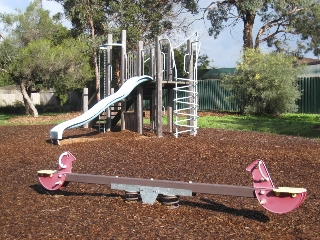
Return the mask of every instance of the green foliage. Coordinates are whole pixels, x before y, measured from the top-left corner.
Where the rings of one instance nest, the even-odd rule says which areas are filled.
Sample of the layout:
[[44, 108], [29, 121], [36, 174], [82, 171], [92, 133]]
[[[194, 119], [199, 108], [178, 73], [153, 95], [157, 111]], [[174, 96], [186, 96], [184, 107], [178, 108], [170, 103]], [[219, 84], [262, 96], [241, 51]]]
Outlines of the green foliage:
[[177, 77], [182, 78], [186, 77], [187, 75], [187, 74], [184, 70], [184, 61], [186, 50], [186, 46], [182, 46], [178, 49], [174, 49], [174, 53], [175, 63], [177, 70]]
[[88, 80], [92, 79], [92, 73], [90, 68], [88, 55], [84, 54], [88, 47], [81, 41], [74, 39], [66, 39], [59, 45], [53, 45], [51, 41], [46, 39], [40, 39], [29, 43], [27, 47], [23, 48], [13, 63], [13, 76], [18, 79], [24, 78], [37, 89], [43, 89], [54, 88], [63, 105], [67, 100], [67, 92], [74, 89], [83, 88]]
[[60, 98], [63, 105], [67, 99], [67, 92], [71, 90], [80, 89], [86, 86], [87, 83], [92, 80], [93, 76], [93, 72], [89, 62], [90, 56], [87, 54], [89, 50], [87, 45], [83, 42], [79, 40], [75, 39], [66, 39], [62, 44], [58, 46], [53, 49], [55, 58], [55, 61], [57, 65], [54, 74], [51, 74], [51, 81], [53, 81], [53, 87]]
[[14, 84], [14, 82], [8, 75], [1, 72], [0, 73], [0, 87], [8, 86], [9, 85]]
[[290, 112], [295, 112], [297, 109], [295, 102], [299, 98], [301, 94], [298, 89], [297, 82], [296, 83], [297, 77], [301, 70], [300, 66], [294, 65], [294, 58], [283, 54], [275, 53], [264, 54], [259, 50], [247, 49], [244, 53], [243, 61], [238, 63], [234, 75], [225, 75], [222, 79], [222, 86], [226, 89], [234, 92], [233, 98], [239, 106], [241, 113], [262, 115], [263, 114], [280, 114]]
[[0, 43], [0, 68], [7, 78], [12, 79], [16, 84], [24, 86], [29, 94], [32, 88], [38, 90], [42, 89], [55, 88], [62, 104], [66, 102], [67, 98], [67, 92], [72, 89], [83, 88], [88, 80], [92, 80], [92, 72], [89, 64], [88, 47], [84, 42], [79, 39], [74, 39], [69, 37], [69, 31], [54, 19], [50, 17], [49, 12], [42, 9], [41, 0], [36, 0], [31, 3], [24, 12], [19, 11], [18, 14], [1, 14], [0, 18], [3, 22], [8, 34], [6, 38]]
[[214, 60], [209, 60], [209, 59], [208, 55], [204, 54], [203, 55], [199, 55], [198, 60], [198, 69], [213, 69], [214, 67], [210, 65], [213, 61]]
[[80, 33], [91, 35], [91, 41], [95, 41], [95, 46], [99, 45], [108, 32], [115, 35], [114, 40], [116, 40], [116, 35], [120, 35], [122, 29], [127, 30], [127, 46], [128, 50], [135, 50], [137, 41], [142, 40], [145, 42], [152, 40], [158, 35], [160, 35], [167, 31], [172, 30], [175, 19], [178, 14], [175, 12], [181, 7], [193, 13], [197, 13], [198, 9], [197, 1], [193, 0], [182, 1], [174, 0], [140, 0], [134, 1], [130, 0], [114, 1], [92, 0], [88, 1], [80, 0], [55, 0], [63, 5], [65, 13], [71, 22], [74, 29]]
[[127, 29], [127, 40], [128, 38], [127, 46], [129, 50], [134, 50], [136, 47], [137, 41], [141, 40], [147, 43], [154, 40], [156, 36], [160, 35], [169, 31], [173, 30], [174, 26], [178, 14], [176, 12], [179, 7], [179, 5], [193, 12], [197, 12], [197, 6], [196, 1], [158, 0], [141, 0], [137, 1], [127, 0], [121, 1], [110, 1], [109, 14], [113, 14], [114, 23], [117, 29]]
[[226, 23], [228, 20], [228, 16], [230, 9], [231, 11], [231, 7], [230, 5], [218, 4], [216, 6], [209, 9], [207, 16], [207, 20], [209, 20], [211, 24], [211, 28], [210, 26], [208, 30], [210, 36], [214, 36], [215, 40], [221, 32], [226, 26], [224, 23]]
[[97, 0], [83, 1], [85, 0], [55, 0], [56, 2], [61, 3], [69, 20], [71, 21], [73, 28], [77, 30], [79, 34], [80, 33], [86, 33], [90, 35], [97, 36], [105, 34], [108, 29], [107, 19], [108, 15], [107, 14], [109, 3], [109, 1]]

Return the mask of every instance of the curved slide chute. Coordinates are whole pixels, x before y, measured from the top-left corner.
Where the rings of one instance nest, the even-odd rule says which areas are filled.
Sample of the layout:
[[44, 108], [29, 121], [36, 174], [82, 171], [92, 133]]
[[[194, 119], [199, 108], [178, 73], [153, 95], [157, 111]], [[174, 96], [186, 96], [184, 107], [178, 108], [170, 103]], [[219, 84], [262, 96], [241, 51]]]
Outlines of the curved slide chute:
[[103, 99], [97, 103], [91, 108], [88, 111], [77, 117], [61, 123], [52, 128], [50, 132], [50, 138], [53, 140], [58, 140], [62, 139], [62, 134], [65, 129], [71, 129], [80, 126], [84, 125], [84, 124], [93, 120], [97, 117], [107, 108], [113, 104], [123, 99], [128, 96], [135, 87], [144, 82], [153, 81], [152, 77], [146, 75], [142, 76], [139, 76], [128, 79], [121, 87], [118, 91], [111, 95]]

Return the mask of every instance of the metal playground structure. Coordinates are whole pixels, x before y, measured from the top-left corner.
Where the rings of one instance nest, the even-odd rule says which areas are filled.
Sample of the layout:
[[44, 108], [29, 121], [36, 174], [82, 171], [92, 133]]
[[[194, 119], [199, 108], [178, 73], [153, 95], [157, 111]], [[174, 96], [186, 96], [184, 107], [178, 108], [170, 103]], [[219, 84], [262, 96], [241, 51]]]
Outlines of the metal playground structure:
[[[307, 194], [307, 190], [303, 188], [281, 187], [275, 187], [272, 181], [269, 173], [263, 161], [258, 159], [256, 160], [245, 169], [252, 174], [253, 182], [253, 187], [229, 185], [200, 183], [188, 181], [188, 182], [148, 179], [132, 178], [112, 176], [84, 174], [72, 173], [72, 162], [77, 159], [69, 152], [63, 152], [60, 156], [58, 162], [58, 170], [42, 170], [38, 171], [38, 178], [43, 187], [50, 191], [54, 191], [67, 186], [69, 183], [74, 182], [106, 185], [113, 189], [126, 191], [127, 200], [136, 200], [141, 198], [143, 203], [148, 204], [153, 204], [159, 195], [163, 196], [163, 199], [169, 199], [168, 203], [176, 206], [179, 196], [193, 196], [200, 193], [241, 197], [256, 198], [261, 206], [274, 213], [287, 213], [299, 207], [304, 201]], [[170, 199], [174, 199], [174, 201], [170, 203]]]
[[[198, 107], [197, 98], [197, 72], [198, 58], [200, 50], [200, 43], [197, 32], [191, 35], [176, 46], [173, 45], [170, 39], [157, 37], [154, 45], [148, 46], [144, 46], [143, 42], [139, 41], [135, 52], [126, 53], [126, 31], [122, 31], [122, 36], [121, 43], [112, 43], [112, 34], [108, 34], [107, 43], [99, 46], [100, 77], [102, 78], [104, 98], [112, 94], [111, 84], [113, 76], [112, 61], [112, 49], [115, 47], [121, 47], [121, 57], [120, 80], [122, 86], [125, 81], [133, 77], [149, 75], [154, 81], [154, 85], [137, 86], [137, 91], [135, 103], [136, 118], [137, 124], [136, 131], [142, 134], [142, 99], [150, 100], [151, 124], [152, 130], [156, 131], [158, 136], [162, 135], [163, 95], [163, 89], [167, 89], [167, 95], [168, 131], [173, 133], [173, 125], [175, 128], [174, 134], [177, 138], [181, 133], [187, 132], [195, 136], [197, 132], [197, 111]], [[184, 56], [183, 69], [178, 69], [175, 59], [174, 50], [179, 48], [186, 45], [186, 50]], [[106, 120], [103, 126], [103, 131], [110, 131], [112, 112], [113, 107], [106, 109]], [[126, 119], [124, 113], [121, 118], [121, 130], [126, 129]], [[121, 101], [121, 107], [123, 113], [128, 107], [128, 102]], [[179, 72], [183, 72], [185, 77], [179, 76]]]
[[[112, 43], [112, 34], [108, 34], [107, 43], [103, 44], [98, 47], [100, 84], [97, 92], [102, 98], [92, 107], [81, 115], [75, 118], [57, 125], [50, 132], [50, 138], [54, 141], [58, 141], [62, 139], [62, 135], [64, 130], [86, 125], [99, 119], [99, 131], [107, 132], [111, 130], [111, 125], [116, 125], [120, 120], [121, 124], [121, 130], [129, 129], [137, 132], [143, 134], [143, 100], [150, 100], [150, 121], [151, 129], [156, 132], [158, 137], [162, 137], [163, 129], [162, 117], [163, 117], [164, 100], [166, 100], [166, 107], [168, 127], [168, 132], [172, 132], [177, 138], [180, 134], [186, 133], [196, 137], [197, 131], [197, 115], [198, 105], [197, 101], [198, 97], [197, 86], [197, 69], [200, 44], [197, 33], [193, 34], [174, 47], [170, 39], [157, 37], [153, 45], [149, 46], [144, 46], [142, 41], [138, 42], [136, 51], [127, 53], [126, 48], [126, 31], [123, 29], [120, 43]], [[113, 51], [120, 49], [119, 74], [118, 91], [112, 92], [111, 84], [114, 79], [113, 68], [114, 63], [113, 56]], [[184, 55], [183, 69], [178, 69], [175, 59], [174, 50], [179, 48], [186, 45], [186, 51]], [[167, 92], [166, 99], [163, 99], [164, 88]], [[130, 107], [134, 109], [134, 112], [127, 112]], [[87, 105], [88, 100], [83, 100]]]

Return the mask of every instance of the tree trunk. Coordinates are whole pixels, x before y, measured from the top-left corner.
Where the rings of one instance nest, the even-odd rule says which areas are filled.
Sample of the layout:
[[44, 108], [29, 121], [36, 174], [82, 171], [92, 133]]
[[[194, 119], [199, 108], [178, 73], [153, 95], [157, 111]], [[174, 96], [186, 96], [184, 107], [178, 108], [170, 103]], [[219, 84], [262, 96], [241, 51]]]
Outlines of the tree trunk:
[[96, 85], [96, 91], [97, 93], [96, 98], [98, 102], [99, 102], [101, 98], [100, 95], [100, 90], [99, 92], [100, 86], [100, 78], [99, 73], [98, 60], [97, 53], [96, 49], [93, 49], [93, 56], [94, 60], [93, 58], [95, 69]]
[[244, 26], [243, 35], [243, 45], [244, 49], [248, 48], [252, 48], [254, 47], [253, 42], [253, 35], [252, 31], [256, 14], [257, 13], [245, 13], [243, 17]]
[[[96, 96], [97, 102], [99, 102], [101, 98], [100, 95], [100, 77], [99, 73], [98, 58], [96, 46], [94, 46], [93, 51], [93, 58], [95, 71], [96, 85], [96, 90], [97, 94]], [[91, 29], [91, 36], [94, 43], [95, 41], [95, 29], [93, 20], [92, 15], [89, 14], [88, 19]]]
[[29, 114], [30, 109], [32, 110], [33, 114], [34, 117], [38, 117], [38, 112], [33, 103], [32, 102], [32, 101], [27, 92], [26, 85], [25, 87], [25, 83], [23, 80], [20, 84], [21, 91], [23, 96], [24, 104], [25, 104], [26, 114]]

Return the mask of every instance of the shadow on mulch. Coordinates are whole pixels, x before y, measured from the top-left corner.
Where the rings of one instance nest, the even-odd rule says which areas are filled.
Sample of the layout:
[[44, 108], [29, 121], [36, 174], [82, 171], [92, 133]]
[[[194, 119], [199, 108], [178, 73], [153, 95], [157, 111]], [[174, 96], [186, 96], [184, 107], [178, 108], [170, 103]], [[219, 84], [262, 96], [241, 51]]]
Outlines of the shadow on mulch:
[[236, 216], [241, 216], [245, 218], [260, 222], [266, 223], [270, 221], [270, 218], [264, 214], [260, 212], [255, 210], [243, 209], [237, 209], [225, 206], [225, 205], [208, 199], [200, 198], [200, 200], [205, 202], [207, 203], [198, 203], [184, 200], [179, 202], [182, 205], [187, 205], [193, 207], [200, 208], [208, 210], [215, 212], [221, 212], [229, 214]]
[[33, 184], [35, 185], [30, 185], [29, 187], [39, 194], [43, 194], [47, 195], [48, 194], [52, 196], [58, 195], [67, 196], [86, 196], [99, 197], [101, 196], [113, 198], [118, 197], [120, 197], [120, 195], [115, 193], [106, 194], [104, 193], [92, 193], [80, 192], [64, 191], [60, 189], [55, 191], [51, 191], [47, 190], [44, 188], [39, 184]]
[[[75, 139], [79, 138], [88, 137], [94, 136], [100, 134], [100, 132], [99, 131], [95, 131], [85, 132], [84, 130], [84, 133], [72, 135], [71, 136], [67, 136], [63, 137], [63, 140], [71, 139]], [[53, 143], [53, 140], [52, 139], [48, 139], [44, 142], [51, 144]], [[83, 132], [83, 129], [79, 128], [76, 129], [80, 131], [82, 130]]]
[[[198, 203], [184, 200], [179, 202], [182, 205], [186, 205], [190, 206], [194, 208], [200, 208], [216, 212], [222, 212], [236, 216], [241, 216], [248, 219], [265, 223], [269, 222], [270, 218], [264, 214], [260, 212], [255, 210], [243, 209], [237, 209], [228, 207], [223, 204], [213, 201], [208, 199], [200, 198], [200, 200], [207, 203]], [[123, 198], [121, 195], [114, 193], [107, 194], [103, 193], [96, 193], [74, 192], [59, 190], [54, 191], [50, 192], [38, 184], [34, 184], [29, 187], [39, 194], [49, 194], [52, 196], [58, 195], [67, 196], [85, 196], [100, 197], [102, 196], [110, 198], [115, 198], [119, 197]]]

